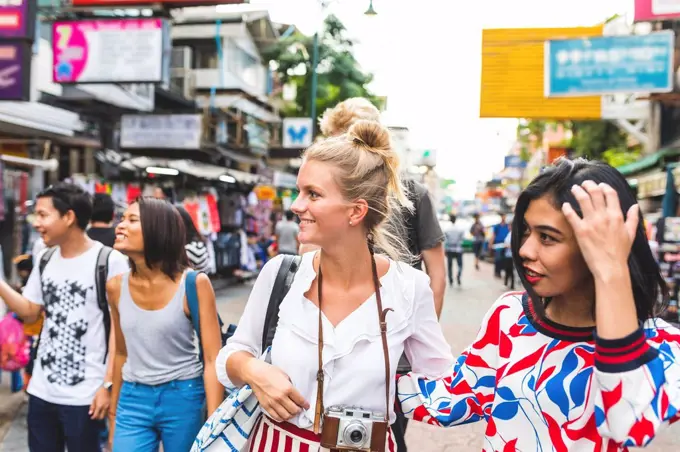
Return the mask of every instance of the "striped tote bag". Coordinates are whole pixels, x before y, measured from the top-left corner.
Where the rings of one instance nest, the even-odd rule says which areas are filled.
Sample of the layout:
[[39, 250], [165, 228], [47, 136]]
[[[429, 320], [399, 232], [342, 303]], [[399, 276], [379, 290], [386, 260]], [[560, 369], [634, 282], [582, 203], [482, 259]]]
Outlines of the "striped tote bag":
[[[262, 410], [249, 384], [237, 389], [233, 388], [226, 389], [234, 389], [221, 405], [209, 418], [199, 432], [191, 448], [191, 452], [240, 452], [245, 450], [251, 435], [258, 421], [262, 415]], [[260, 359], [269, 361], [271, 347], [269, 347]]]

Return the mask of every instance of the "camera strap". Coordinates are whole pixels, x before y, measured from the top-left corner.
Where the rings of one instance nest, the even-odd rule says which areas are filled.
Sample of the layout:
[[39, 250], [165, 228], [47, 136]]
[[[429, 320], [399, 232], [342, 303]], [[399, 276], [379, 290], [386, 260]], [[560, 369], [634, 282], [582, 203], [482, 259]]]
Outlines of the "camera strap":
[[[386, 334], [386, 314], [393, 309], [388, 308], [383, 310], [380, 289], [380, 285], [374, 253], [372, 241], [369, 237], [369, 248], [371, 255], [372, 273], [375, 292], [382, 343], [384, 361], [385, 365], [385, 421], [389, 423], [390, 389], [390, 367], [389, 352]], [[321, 263], [319, 263], [317, 282], [318, 302], [319, 313], [318, 320], [318, 361], [317, 384], [317, 394], [314, 423], [314, 434], [321, 434], [321, 423], [324, 410], [323, 395], [324, 376], [322, 355], [323, 349], [323, 340], [322, 303], [322, 278]]]

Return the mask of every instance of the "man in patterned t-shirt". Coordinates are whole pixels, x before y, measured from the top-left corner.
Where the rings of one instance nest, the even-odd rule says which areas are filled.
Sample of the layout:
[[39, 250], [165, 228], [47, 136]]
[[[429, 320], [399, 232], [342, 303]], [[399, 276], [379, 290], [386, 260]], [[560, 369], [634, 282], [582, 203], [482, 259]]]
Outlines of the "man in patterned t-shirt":
[[[99, 434], [108, 411], [110, 400], [109, 393], [112, 367], [107, 365], [107, 346], [103, 313], [97, 302], [95, 275], [98, 257], [103, 245], [88, 238], [85, 231], [92, 213], [92, 202], [89, 194], [73, 184], [59, 184], [39, 194], [36, 203], [34, 224], [47, 248], [36, 259], [36, 264], [21, 295], [4, 282], [0, 282], [0, 298], [27, 323], [34, 322], [44, 309], [46, 314], [34, 365], [32, 378], [28, 386], [29, 400], [28, 426], [29, 434], [29, 448], [31, 452], [62, 452], [66, 447], [69, 452], [100, 452]], [[108, 279], [129, 270], [128, 261], [120, 252], [112, 251], [108, 259]], [[39, 264], [42, 256], [51, 247], [54, 251], [41, 274]], [[109, 344], [109, 357], [113, 354], [112, 340]]]

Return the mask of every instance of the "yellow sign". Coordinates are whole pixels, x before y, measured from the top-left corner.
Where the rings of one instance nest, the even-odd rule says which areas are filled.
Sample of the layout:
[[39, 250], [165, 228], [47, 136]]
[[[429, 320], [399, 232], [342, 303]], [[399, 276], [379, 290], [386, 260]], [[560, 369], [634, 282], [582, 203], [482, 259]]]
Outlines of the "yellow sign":
[[255, 187], [254, 191], [259, 201], [260, 200], [268, 200], [268, 201], [276, 199], [276, 192], [275, 188], [270, 186], [261, 185], [256, 187]]
[[575, 119], [600, 119], [602, 111], [602, 101], [600, 96], [561, 98], [544, 98], [544, 44], [546, 40], [598, 36], [602, 36], [603, 26], [590, 27], [518, 29], [492, 29], [482, 30], [482, 71], [480, 109], [480, 117], [485, 118]]

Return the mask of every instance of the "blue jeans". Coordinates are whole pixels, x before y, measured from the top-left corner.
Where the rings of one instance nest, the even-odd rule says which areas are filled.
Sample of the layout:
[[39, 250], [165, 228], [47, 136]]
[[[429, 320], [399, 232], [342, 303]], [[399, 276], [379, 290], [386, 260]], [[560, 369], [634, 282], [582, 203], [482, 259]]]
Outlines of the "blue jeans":
[[113, 451], [157, 452], [161, 441], [165, 452], [186, 452], [190, 450], [194, 440], [204, 422], [204, 412], [205, 394], [202, 376], [195, 379], [176, 381], [154, 386], [136, 383], [123, 382], [117, 408], [113, 447]]

